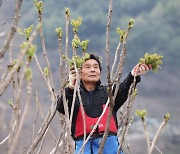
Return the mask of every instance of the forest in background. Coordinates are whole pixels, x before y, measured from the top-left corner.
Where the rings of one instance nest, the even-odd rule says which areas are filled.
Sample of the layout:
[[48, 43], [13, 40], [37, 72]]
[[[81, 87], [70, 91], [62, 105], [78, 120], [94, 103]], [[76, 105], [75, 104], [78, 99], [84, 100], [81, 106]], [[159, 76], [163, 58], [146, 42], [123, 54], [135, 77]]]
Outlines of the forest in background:
[[[119, 27], [124, 30], [130, 18], [135, 19], [135, 23], [133, 29], [129, 35], [127, 49], [127, 57], [128, 61], [127, 65], [131, 65], [137, 62], [138, 58], [143, 56], [145, 52], [162, 54], [164, 57], [164, 65], [169, 67], [173, 65], [179, 66], [180, 62], [178, 59], [180, 56], [180, 43], [180, 31], [179, 27], [180, 23], [179, 19], [180, 13], [179, 8], [180, 2], [177, 0], [168, 1], [170, 0], [153, 0], [149, 1], [145, 0], [139, 0], [135, 1], [131, 0], [124, 0], [118, 1], [114, 1], [113, 14], [111, 29], [111, 52], [114, 53], [118, 42], [119, 37], [116, 32], [116, 28]], [[93, 0], [84, 2], [83, 0], [69, 1], [65, 0], [53, 1], [49, 1], [45, 0], [44, 10], [43, 17], [46, 46], [49, 51], [53, 51], [58, 49], [57, 38], [56, 34], [53, 30], [57, 27], [65, 28], [65, 23], [64, 8], [69, 7], [71, 11], [71, 18], [83, 17], [83, 24], [80, 29], [79, 34], [82, 39], [89, 39], [90, 43], [89, 42], [88, 52], [95, 52], [101, 55], [104, 53], [105, 47], [105, 37], [107, 16], [108, 4], [102, 0], [98, 1]], [[22, 16], [18, 27], [24, 28], [32, 25], [36, 25], [38, 21], [36, 20], [37, 16], [36, 11], [34, 7], [33, 1], [24, 1], [21, 11]], [[12, 8], [15, 5], [7, 1], [3, 1], [1, 9], [1, 21], [7, 17], [12, 16], [14, 11]], [[1, 27], [2, 31], [7, 28], [7, 24]], [[37, 47], [40, 42], [37, 41]], [[5, 8], [9, 8], [8, 10]]]
[[[179, 30], [180, 21], [178, 20], [180, 16], [180, 9], [179, 11], [180, 2], [177, 0], [153, 0], [149, 1], [145, 0], [120, 0], [122, 1], [115, 0], [113, 6], [113, 16], [111, 30], [111, 52], [115, 52], [119, 37], [116, 32], [116, 28], [119, 27], [124, 30], [130, 18], [135, 19], [135, 23], [133, 28], [129, 36], [127, 48], [128, 63], [133, 63], [137, 61], [146, 52], [154, 53], [155, 52], [164, 55], [164, 65], [180, 65], [180, 61], [178, 59], [180, 56], [180, 28]], [[53, 50], [57, 49], [57, 38], [54, 29], [59, 26], [63, 28], [65, 27], [65, 23], [64, 8], [69, 7], [71, 11], [71, 18], [83, 17], [83, 24], [80, 29], [79, 34], [82, 39], [88, 38], [90, 41], [88, 50], [89, 52], [94, 51], [100, 54], [104, 53], [105, 43], [105, 38], [107, 15], [108, 5], [105, 1], [101, 0], [97, 1], [93, 0], [89, 1], [78, 0], [74, 1], [70, 0], [60, 0], [58, 1], [45, 1], [44, 12], [43, 16], [44, 20], [44, 28], [46, 41], [46, 45], [49, 50]], [[22, 12], [23, 15], [19, 26], [24, 27], [37, 23], [37, 17], [35, 9], [33, 6], [33, 1], [27, 1], [23, 3]]]
[[[149, 115], [153, 118], [161, 119], [166, 111], [171, 113], [173, 122], [178, 122], [179, 110], [177, 107], [179, 103], [179, 93], [180, 89], [179, 78], [179, 70], [180, 64], [179, 60], [180, 54], [180, 28], [179, 30], [180, 23], [179, 19], [180, 13], [179, 7], [180, 5], [180, 1], [176, 0], [153, 0], [149, 1], [145, 0], [123, 0], [119, 1], [114, 1], [113, 14], [113, 18], [111, 30], [111, 53], [115, 52], [119, 37], [116, 32], [116, 28], [119, 27], [124, 30], [130, 18], [135, 18], [135, 23], [133, 28], [129, 35], [127, 43], [127, 56], [125, 66], [125, 74], [136, 64], [139, 58], [143, 56], [145, 52], [158, 53], [163, 55], [164, 57], [162, 68], [156, 75], [150, 73], [143, 78], [142, 83], [139, 87], [140, 95], [137, 99], [138, 104], [134, 107], [146, 108], [150, 113]], [[88, 52], [95, 52], [103, 57], [103, 62], [105, 62], [104, 56], [105, 44], [105, 37], [108, 5], [104, 0], [94, 1], [96, 0], [86, 1], [78, 0], [74, 1], [66, 0], [52, 1], [45, 0], [44, 3], [45, 4], [43, 18], [43, 26], [47, 50], [50, 57], [55, 80], [58, 78], [58, 60], [57, 56], [58, 52], [58, 43], [56, 34], [54, 31], [55, 28], [60, 26], [64, 29], [65, 25], [64, 7], [70, 7], [72, 19], [81, 16], [83, 19], [83, 23], [81, 29], [80, 27], [79, 36], [83, 39], [89, 39], [90, 41], [88, 49]], [[19, 24], [19, 28], [26, 28], [32, 24], [36, 25], [38, 21], [36, 11], [34, 7], [33, 1], [29, 1], [25, 0], [21, 10], [21, 18]], [[14, 12], [14, 4], [9, 0], [3, 1], [0, 10], [0, 24], [4, 22], [7, 17], [12, 17]], [[10, 18], [5, 24], [0, 26], [0, 33], [9, 31], [11, 24]], [[18, 52], [19, 48], [19, 45], [22, 41], [22, 39], [18, 34], [14, 44]], [[45, 95], [48, 95], [42, 89], [43, 98], [40, 98], [46, 103], [49, 101]], [[40, 40], [37, 38], [35, 45], [40, 44]], [[2, 98], [0, 100], [7, 102], [8, 98]], [[0, 47], [4, 43], [0, 37]], [[40, 46], [37, 52], [41, 52]], [[38, 78], [38, 74], [33, 75]], [[58, 81], [56, 87], [58, 90]], [[102, 81], [106, 80], [105, 76]], [[176, 142], [177, 146], [180, 142]]]

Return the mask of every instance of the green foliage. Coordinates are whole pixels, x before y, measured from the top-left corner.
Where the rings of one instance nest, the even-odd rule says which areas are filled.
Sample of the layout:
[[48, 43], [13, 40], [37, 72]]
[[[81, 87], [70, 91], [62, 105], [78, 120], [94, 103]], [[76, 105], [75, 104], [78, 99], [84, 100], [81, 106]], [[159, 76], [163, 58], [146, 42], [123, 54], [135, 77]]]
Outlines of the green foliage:
[[135, 113], [137, 117], [138, 115], [141, 119], [145, 119], [145, 117], [147, 113], [148, 112], [144, 109], [142, 110], [136, 110]]
[[61, 37], [62, 39], [62, 29], [63, 28], [59, 27], [55, 29], [55, 31], [60, 39]]
[[78, 36], [76, 35], [74, 35], [74, 37], [72, 41], [72, 47], [75, 48], [79, 48], [77, 47], [81, 46], [81, 42]]
[[73, 30], [75, 34], [79, 31], [78, 30], [82, 23], [82, 18], [80, 17], [78, 18], [76, 19], [78, 20], [72, 19], [71, 20], [71, 25], [73, 26]]
[[86, 50], [88, 46], [89, 40], [84, 40], [86, 41], [82, 41], [81, 44], [81, 45], [83, 52], [86, 52]]
[[128, 28], [131, 29], [133, 27], [135, 20], [131, 18], [129, 21], [129, 23]]
[[162, 64], [162, 60], [163, 56], [162, 55], [154, 54], [145, 53], [144, 58], [140, 58], [139, 63], [141, 64], [145, 63], [147, 65], [151, 65], [153, 71], [156, 72], [158, 72], [156, 71], [162, 67], [160, 65]]
[[127, 33], [127, 31], [126, 30], [122, 30], [119, 28], [116, 29], [117, 32], [120, 36], [120, 41], [123, 42], [126, 37]]
[[85, 53], [88, 46], [89, 40], [88, 39], [81, 42], [78, 36], [76, 35], [74, 35], [74, 37], [72, 41], [72, 47], [75, 48], [81, 47], [83, 51], [83, 53]]
[[32, 72], [31, 68], [28, 67], [26, 71], [25, 76], [28, 82], [30, 82], [32, 79]]
[[133, 91], [133, 96], [136, 96], [138, 93], [138, 91], [136, 87]]
[[[27, 56], [29, 56], [27, 57], [31, 59], [35, 52], [37, 50], [36, 45], [33, 45], [31, 44], [26, 53]], [[28, 42], [24, 42], [19, 46], [21, 46], [21, 50], [25, 49], [28, 44]]]
[[18, 33], [26, 38], [26, 40], [29, 40], [31, 34], [33, 30], [33, 25], [32, 25], [29, 27], [24, 29], [23, 31], [19, 28], [17, 28], [17, 31]]
[[48, 77], [49, 73], [49, 71], [48, 67], [45, 67], [44, 69], [44, 73], [45, 77]]
[[43, 10], [43, 2], [41, 1], [37, 2], [37, 0], [34, 0], [34, 3], [36, 7], [38, 12], [42, 12]]
[[78, 55], [73, 56], [72, 59], [68, 59], [69, 67], [72, 67], [74, 64], [75, 63], [77, 68], [81, 68], [83, 63], [87, 60], [89, 59], [89, 55], [90, 54], [86, 53], [81, 57]]
[[9, 103], [12, 107], [13, 105], [13, 101], [10, 97], [9, 102]]
[[170, 118], [170, 113], [166, 113], [168, 114], [164, 115], [165, 122], [167, 123], [167, 122]]
[[[11, 71], [16, 64], [17, 62], [17, 60], [15, 59], [12, 64], [8, 65], [8, 70]], [[17, 71], [19, 72], [21, 67], [23, 64], [23, 62], [21, 61], [18, 67]]]
[[70, 9], [66, 7], [65, 8], [66, 17], [69, 17], [70, 15]]
[[[117, 43], [118, 38], [115, 31], [116, 27], [121, 27], [123, 30], [130, 18], [132, 18], [136, 21], [133, 28], [133, 32], [129, 35], [128, 40], [127, 51], [127, 56], [128, 60], [127, 65], [131, 66], [135, 63], [140, 56], [145, 54], [144, 50], [145, 51], [153, 51], [159, 54], [163, 54], [164, 58], [163, 62], [165, 66], [175, 64], [180, 65], [180, 61], [178, 60], [179, 54], [180, 46], [179, 42], [180, 38], [179, 20], [177, 20], [180, 15], [179, 7], [180, 1], [178, 0], [168, 1], [170, 0], [162, 0], [158, 1], [154, 0], [149, 1], [145, 0], [124, 0], [120, 1], [114, 1], [113, 8], [113, 15], [111, 27], [112, 28], [111, 35], [111, 52], [115, 51]], [[102, 52], [97, 54], [102, 54], [104, 46], [106, 29], [107, 17], [108, 6], [106, 1], [94, 1], [96, 0], [86, 1], [87, 2], [80, 0], [76, 1], [64, 1], [58, 6], [56, 1], [44, 1], [44, 7], [43, 11], [44, 15], [43, 20], [44, 35], [48, 38], [44, 41], [46, 41], [46, 45], [48, 49], [56, 50], [58, 47], [57, 42], [53, 40], [57, 39], [56, 35], [52, 33], [57, 25], [65, 26], [65, 20], [64, 9], [65, 7], [73, 11], [73, 15], [71, 12], [71, 16], [76, 17], [83, 16], [83, 25], [80, 33], [82, 38], [86, 38], [87, 36], [91, 43], [88, 48], [95, 51]], [[37, 21], [36, 17], [32, 8], [33, 4], [32, 5], [33, 1], [28, 1], [25, 3], [23, 3], [22, 12], [24, 18], [21, 23], [26, 26]], [[29, 16], [32, 18], [27, 18]]]

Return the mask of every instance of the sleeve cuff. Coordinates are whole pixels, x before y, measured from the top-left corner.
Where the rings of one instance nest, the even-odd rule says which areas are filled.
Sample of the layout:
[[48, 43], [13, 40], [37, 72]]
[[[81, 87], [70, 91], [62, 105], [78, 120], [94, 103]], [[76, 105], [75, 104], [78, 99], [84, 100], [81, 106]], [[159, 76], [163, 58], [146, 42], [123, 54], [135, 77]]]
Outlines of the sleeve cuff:
[[[136, 83], [139, 83], [141, 81], [141, 77], [139, 76], [140, 75], [136, 76]], [[134, 77], [130, 71], [129, 76], [129, 78], [132, 80], [134, 80]]]

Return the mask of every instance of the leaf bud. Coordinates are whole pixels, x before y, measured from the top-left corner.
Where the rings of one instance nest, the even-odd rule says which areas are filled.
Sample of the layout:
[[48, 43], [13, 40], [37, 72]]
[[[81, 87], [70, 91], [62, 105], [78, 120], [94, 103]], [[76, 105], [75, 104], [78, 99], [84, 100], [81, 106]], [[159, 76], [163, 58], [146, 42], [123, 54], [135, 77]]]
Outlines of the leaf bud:
[[141, 118], [142, 119], [144, 119], [147, 113], [148, 112], [144, 109], [142, 110], [137, 110], [136, 109], [135, 114]]
[[28, 82], [30, 82], [32, 79], [32, 72], [31, 68], [27, 68], [26, 73], [25, 75]]
[[66, 17], [69, 17], [70, 15], [70, 9], [66, 7], [65, 9]]
[[135, 21], [135, 20], [131, 18], [129, 21], [129, 23], [128, 28], [131, 29], [132, 28]]
[[59, 27], [55, 29], [56, 34], [57, 32], [58, 37], [62, 38], [62, 29], [63, 28]]
[[167, 123], [167, 122], [170, 118], [170, 113], [166, 113], [168, 114], [164, 115], [165, 122]]
[[45, 77], [48, 77], [49, 73], [49, 71], [48, 67], [45, 67], [44, 69], [44, 73]]
[[13, 100], [11, 99], [9, 99], [9, 103], [12, 107], [13, 105]]

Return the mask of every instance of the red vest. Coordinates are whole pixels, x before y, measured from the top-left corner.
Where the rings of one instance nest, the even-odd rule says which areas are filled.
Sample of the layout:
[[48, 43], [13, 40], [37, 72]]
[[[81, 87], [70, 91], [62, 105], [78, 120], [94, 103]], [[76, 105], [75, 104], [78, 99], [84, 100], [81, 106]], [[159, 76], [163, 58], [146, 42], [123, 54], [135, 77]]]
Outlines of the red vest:
[[[76, 121], [75, 132], [75, 137], [79, 137], [84, 135], [84, 130], [83, 121], [82, 110], [84, 110], [81, 106], [80, 108], [79, 106], [79, 109]], [[88, 116], [85, 112], [86, 111], [84, 111], [85, 117], [86, 130], [86, 134], [89, 134], [98, 120], [99, 117], [95, 118], [92, 118]], [[105, 112], [100, 121], [97, 127], [98, 127], [98, 131], [99, 132], [96, 132], [97, 129], [94, 131], [97, 133], [103, 133], [104, 132], [106, 128], [106, 124], [108, 115], [109, 107], [107, 107]], [[113, 115], [110, 120], [110, 123], [109, 132], [117, 133], [117, 129], [115, 121]], [[103, 110], [105, 106], [106, 105], [103, 105]]]

